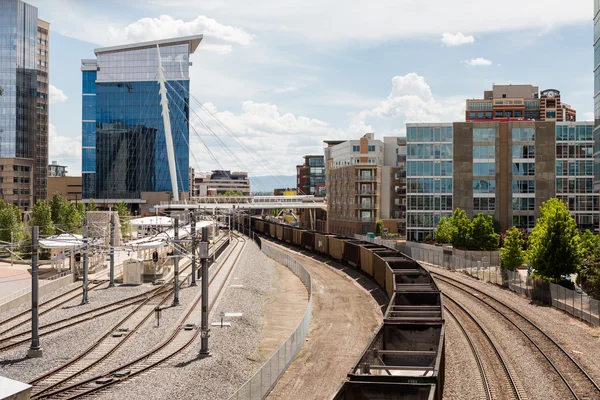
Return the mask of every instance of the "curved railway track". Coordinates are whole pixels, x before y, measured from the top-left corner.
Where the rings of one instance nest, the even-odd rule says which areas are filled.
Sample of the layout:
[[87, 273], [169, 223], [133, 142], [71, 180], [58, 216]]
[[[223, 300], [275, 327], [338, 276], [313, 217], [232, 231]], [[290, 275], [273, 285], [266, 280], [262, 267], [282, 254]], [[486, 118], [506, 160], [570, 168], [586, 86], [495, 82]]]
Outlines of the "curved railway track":
[[[76, 288], [72, 289], [53, 298], [39, 304], [40, 309], [39, 316], [43, 315], [81, 296], [81, 284]], [[0, 322], [0, 328], [5, 328], [0, 332], [0, 336], [5, 334], [25, 324], [31, 320], [31, 308], [26, 311], [23, 311]], [[90, 291], [98, 288], [107, 282], [106, 280], [94, 282], [88, 289]], [[13, 324], [7, 328], [4, 325], [10, 323], [13, 322]], [[72, 295], [70, 294], [77, 292], [76, 294]], [[41, 308], [45, 308], [42, 311]]]
[[[511, 399], [524, 400], [513, 374], [498, 347], [480, 323], [475, 318], [473, 315], [454, 299], [446, 294], [443, 297], [451, 302], [452, 306], [444, 305], [445, 309], [455, 320], [467, 339], [477, 362], [482, 380], [485, 395], [487, 400], [506, 399]], [[461, 318], [456, 314], [462, 314], [467, 318]], [[467, 331], [471, 333], [471, 335], [467, 335]], [[468, 326], [464, 326], [465, 321]], [[474, 345], [478, 342], [478, 346]]]
[[[91, 368], [97, 366], [108, 358], [123, 343], [125, 338], [114, 348], [100, 348], [93, 356], [94, 364], [90, 366], [81, 368], [78, 364], [78, 359], [72, 360], [66, 364], [28, 383], [34, 385], [32, 399], [49, 398], [78, 398], [106, 388], [144, 372], [162, 363], [184, 350], [197, 338], [201, 331], [186, 324], [192, 314], [197, 311], [197, 306], [201, 300], [201, 295], [195, 300], [181, 319], [181, 322], [168, 338], [152, 350], [130, 362], [115, 369], [64, 387], [64, 384], [85, 372], [90, 372]], [[242, 251], [246, 241], [242, 239], [237, 239], [236, 243], [223, 261], [219, 262], [217, 269], [210, 277], [209, 284], [216, 278], [226, 262], [240, 243], [243, 243]], [[241, 253], [241, 250], [236, 257], [223, 283], [219, 288], [214, 300], [209, 306], [209, 312], [221, 292]], [[39, 389], [39, 382], [50, 379], [58, 381]], [[74, 372], [65, 377], [61, 371], [66, 369]], [[127, 337], [143, 324], [144, 320], [128, 333]], [[82, 357], [91, 358], [91, 353], [85, 352]], [[98, 346], [92, 346], [89, 350], [94, 351]], [[124, 374], [123, 371], [128, 369], [128, 373]]]
[[595, 399], [600, 397], [600, 387], [584, 369], [559, 343], [548, 335], [533, 322], [518, 311], [500, 300], [480, 290], [460, 281], [435, 272], [430, 269], [430, 273], [438, 280], [468, 294], [483, 303], [505, 319], [525, 336], [546, 360], [561, 379], [574, 399]]

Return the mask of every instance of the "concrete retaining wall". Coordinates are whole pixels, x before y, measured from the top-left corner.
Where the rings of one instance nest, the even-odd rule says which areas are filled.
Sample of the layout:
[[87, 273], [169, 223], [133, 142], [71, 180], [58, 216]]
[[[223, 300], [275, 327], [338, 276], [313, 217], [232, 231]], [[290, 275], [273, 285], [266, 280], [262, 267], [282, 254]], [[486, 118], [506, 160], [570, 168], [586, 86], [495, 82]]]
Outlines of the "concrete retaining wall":
[[[39, 287], [39, 295], [40, 299], [43, 296], [53, 292], [74, 282], [74, 276], [71, 274], [65, 276], [45, 283]], [[27, 304], [31, 307], [31, 292], [28, 292], [7, 302], [3, 304], [0, 304], [0, 313], [5, 312], [12, 309], [17, 307], [23, 304]]]

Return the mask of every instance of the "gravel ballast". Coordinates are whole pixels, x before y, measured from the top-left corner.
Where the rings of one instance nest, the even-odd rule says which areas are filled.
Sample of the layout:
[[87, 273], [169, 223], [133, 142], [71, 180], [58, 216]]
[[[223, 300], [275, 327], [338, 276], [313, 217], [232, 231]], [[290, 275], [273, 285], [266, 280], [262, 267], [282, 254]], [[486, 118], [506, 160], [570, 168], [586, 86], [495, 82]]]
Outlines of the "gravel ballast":
[[198, 359], [199, 339], [183, 353], [166, 362], [161, 366], [126, 383], [97, 394], [94, 398], [111, 399], [136, 398], [153, 399], [226, 399], [245, 383], [262, 364], [265, 356], [260, 354], [261, 332], [268, 299], [276, 287], [277, 272], [275, 262], [262, 253], [254, 243], [248, 242], [220, 298], [211, 312], [210, 322], [217, 322], [221, 311], [243, 313], [242, 317], [228, 318], [233, 326], [227, 328], [211, 327], [209, 346], [212, 356], [205, 359]]

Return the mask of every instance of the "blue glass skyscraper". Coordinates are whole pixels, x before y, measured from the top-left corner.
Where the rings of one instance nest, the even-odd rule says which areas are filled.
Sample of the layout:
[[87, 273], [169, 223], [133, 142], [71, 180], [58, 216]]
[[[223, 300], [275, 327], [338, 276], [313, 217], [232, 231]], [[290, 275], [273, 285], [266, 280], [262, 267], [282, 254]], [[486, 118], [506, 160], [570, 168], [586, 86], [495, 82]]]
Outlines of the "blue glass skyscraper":
[[189, 57], [200, 43], [202, 35], [96, 49], [96, 60], [82, 60], [82, 190], [84, 199], [94, 198], [102, 202], [139, 199], [143, 192], [172, 192], [159, 90], [157, 79], [158, 65], [158, 45], [166, 79], [177, 174], [177, 182], [180, 192], [188, 192], [189, 140]]

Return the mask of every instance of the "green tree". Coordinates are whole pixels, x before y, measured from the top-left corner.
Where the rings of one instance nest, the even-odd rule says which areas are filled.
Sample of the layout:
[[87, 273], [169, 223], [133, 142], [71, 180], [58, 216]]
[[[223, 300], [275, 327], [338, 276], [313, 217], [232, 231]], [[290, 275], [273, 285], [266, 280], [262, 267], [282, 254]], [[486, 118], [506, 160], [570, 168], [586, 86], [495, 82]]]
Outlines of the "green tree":
[[21, 240], [23, 235], [23, 224], [21, 220], [21, 214], [17, 206], [11, 204], [7, 204], [2, 200], [0, 200], [0, 240], [6, 242], [17, 242]]
[[121, 227], [121, 231], [124, 236], [129, 230], [129, 211], [127, 205], [124, 201], [120, 201], [122, 202], [117, 203], [115, 207], [116, 210], [118, 214]]
[[578, 270], [582, 262], [581, 241], [577, 225], [564, 203], [558, 199], [554, 198], [543, 203], [540, 209], [540, 216], [529, 238], [527, 255], [532, 268], [541, 276], [559, 281], [561, 276], [571, 274]]
[[525, 241], [523, 240], [521, 231], [515, 227], [507, 231], [507, 235], [504, 241], [504, 244], [501, 250], [501, 259], [504, 268], [513, 271], [522, 266], [525, 260], [525, 252], [523, 248]]
[[483, 214], [478, 214], [470, 223], [469, 243], [468, 248], [471, 250], [483, 250], [488, 251], [497, 249], [499, 240], [499, 235], [495, 232], [494, 225], [494, 221], [492, 216], [485, 217]]
[[235, 196], [242, 196], [242, 192], [240, 191], [228, 190], [224, 192], [223, 196], [230, 196], [228, 197]]
[[454, 212], [451, 218], [452, 233], [450, 242], [453, 247], [461, 249], [468, 249], [470, 241], [470, 236], [471, 228], [469, 219], [466, 214], [464, 210], [457, 208]]
[[87, 208], [87, 211], [98, 211], [95, 201], [93, 198], [90, 198], [89, 201]]
[[382, 220], [377, 220], [376, 225], [376, 234], [377, 236], [381, 236], [383, 232], [384, 225]]
[[39, 232], [40, 236], [49, 236], [54, 234], [55, 230], [54, 225], [52, 221], [52, 216], [51, 209], [45, 201], [38, 200], [34, 206], [32, 210], [32, 215], [31, 219], [29, 223], [30, 226], [39, 226]]
[[76, 207], [81, 219], [85, 218], [86, 212], [86, 208], [84, 203], [80, 201], [76, 203]]
[[65, 224], [62, 218], [63, 214], [63, 208], [66, 202], [63, 196], [59, 193], [55, 193], [50, 201], [51, 217], [54, 224], [60, 226]]
[[592, 260], [600, 256], [600, 237], [594, 234], [588, 229], [580, 234], [581, 246], [583, 262], [585, 265], [587, 260]]
[[452, 223], [451, 218], [442, 217], [439, 222], [437, 227], [434, 233], [434, 238], [437, 243], [442, 244], [446, 244], [451, 242], [452, 232]]
[[70, 229], [81, 226], [83, 215], [81, 215], [78, 209], [76, 204], [72, 202], [66, 201], [63, 205], [61, 210], [61, 214], [62, 224], [64, 228]]

